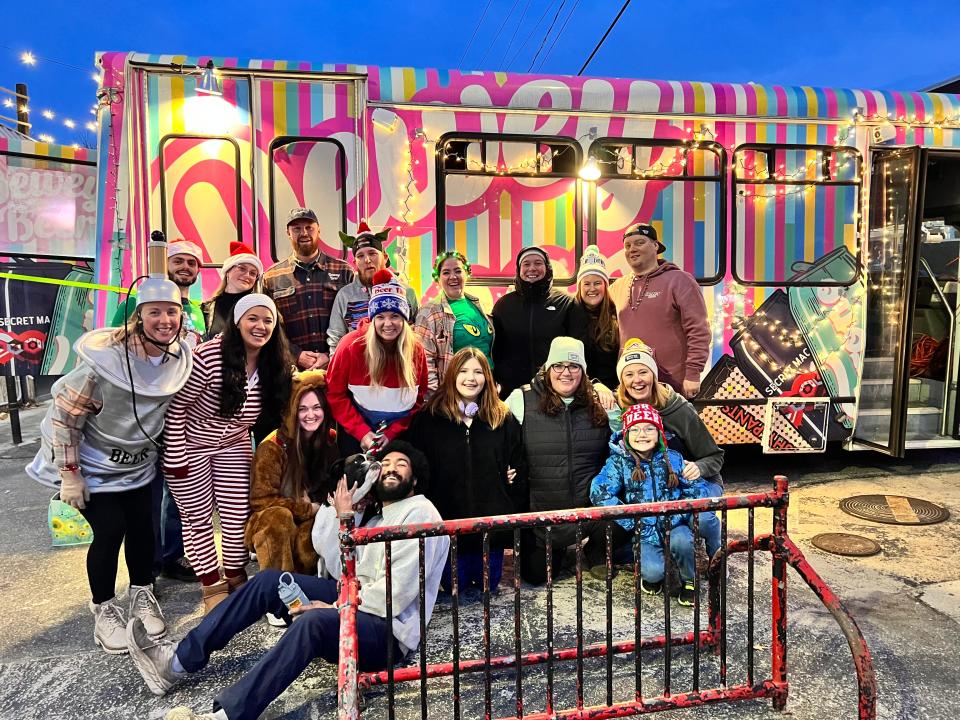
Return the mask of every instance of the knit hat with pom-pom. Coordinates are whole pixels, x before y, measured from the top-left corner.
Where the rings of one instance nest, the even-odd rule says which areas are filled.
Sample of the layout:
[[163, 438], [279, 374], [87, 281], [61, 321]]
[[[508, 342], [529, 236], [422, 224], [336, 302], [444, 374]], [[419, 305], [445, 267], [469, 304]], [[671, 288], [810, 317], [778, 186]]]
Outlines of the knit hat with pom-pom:
[[374, 273], [368, 308], [368, 316], [371, 320], [378, 314], [385, 312], [393, 312], [401, 314], [406, 320], [410, 320], [410, 307], [404, 289], [389, 270], [382, 269]]

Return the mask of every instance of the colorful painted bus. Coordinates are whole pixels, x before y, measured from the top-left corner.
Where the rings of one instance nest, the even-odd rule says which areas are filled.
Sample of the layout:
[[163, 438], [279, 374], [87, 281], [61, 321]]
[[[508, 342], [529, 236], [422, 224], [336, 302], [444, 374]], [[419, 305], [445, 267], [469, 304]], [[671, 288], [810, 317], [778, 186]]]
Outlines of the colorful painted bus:
[[[389, 253], [419, 294], [431, 298], [430, 265], [439, 250], [456, 247], [474, 264], [474, 285], [488, 306], [510, 286], [517, 249], [536, 244], [548, 250], [558, 284], [572, 290], [578, 258], [586, 244], [598, 244], [618, 276], [625, 270], [621, 232], [635, 221], [652, 222], [667, 243], [665, 257], [698, 278], [712, 323], [712, 353], [695, 406], [719, 443], [761, 443], [768, 452], [818, 452], [833, 440], [901, 455], [905, 448], [957, 446], [957, 300], [960, 194], [960, 96], [931, 94], [474, 72], [112, 52], [101, 54], [96, 283], [122, 287], [144, 270], [146, 242], [152, 229], [201, 243], [206, 259], [197, 299], [216, 288], [219, 267], [234, 239], [250, 244], [268, 265], [290, 253], [283, 220], [289, 208], [305, 204], [318, 212], [326, 252], [339, 255], [338, 230], [353, 232], [362, 218], [374, 228], [391, 228]], [[97, 322], [110, 318], [117, 294], [98, 292], [94, 303]]]

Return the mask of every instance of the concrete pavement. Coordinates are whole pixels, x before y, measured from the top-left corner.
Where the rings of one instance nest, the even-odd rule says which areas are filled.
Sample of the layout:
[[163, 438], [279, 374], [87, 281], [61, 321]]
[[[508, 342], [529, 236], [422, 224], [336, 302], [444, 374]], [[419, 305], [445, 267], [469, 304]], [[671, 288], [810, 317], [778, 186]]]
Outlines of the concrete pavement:
[[[872, 454], [835, 452], [827, 456], [765, 457], [753, 450], [733, 452], [724, 472], [728, 493], [767, 488], [775, 471], [791, 478], [790, 533], [812, 564], [851, 609], [873, 653], [880, 686], [878, 718], [960, 718], [955, 678], [960, 638], [960, 473], [955, 452], [913, 454], [904, 461], [891, 461]], [[127, 656], [108, 656], [93, 646], [83, 548], [51, 549], [45, 523], [49, 492], [30, 481], [21, 469], [35, 452], [41, 408], [23, 412], [24, 446], [12, 446], [7, 423], [0, 430], [0, 509], [0, 594], [7, 612], [0, 614], [0, 718], [159, 718], [174, 705], [185, 704], [208, 710], [216, 689], [237, 679], [282, 635], [262, 622], [241, 635], [204, 670], [164, 699], [150, 696]], [[849, 651], [833, 619], [791, 571], [789, 586], [789, 677], [792, 687], [786, 711], [798, 720], [855, 717], [855, 688]], [[925, 527], [890, 526], [858, 520], [839, 511], [837, 501], [854, 494], [908, 494], [945, 505], [952, 513], [947, 523]], [[317, 661], [263, 716], [295, 720], [333, 716], [335, 705], [335, 668]], [[743, 605], [746, 593], [745, 557], [731, 561], [729, 608], [730, 683], [743, 677], [746, 629]], [[175, 638], [181, 636], [201, 619], [198, 586], [161, 580], [157, 592]], [[879, 541], [882, 554], [864, 559], [839, 558], [814, 549], [808, 540], [819, 532], [852, 531]], [[769, 671], [769, 564], [758, 555], [756, 574], [757, 629], [754, 643], [758, 677]], [[523, 649], [545, 647], [544, 590], [524, 587]], [[429, 661], [449, 661], [452, 629], [450, 601], [441, 599], [430, 627], [427, 650]], [[675, 712], [671, 717], [749, 718], [784, 717], [760, 701]], [[573, 644], [574, 587], [569, 577], [557, 583], [555, 620], [558, 646]], [[512, 651], [512, 591], [493, 597], [493, 652]], [[631, 576], [624, 571], [615, 580], [614, 632], [616, 637], [632, 638]], [[604, 620], [602, 586], [592, 581], [584, 589], [587, 641], [601, 640]], [[480, 606], [476, 602], [461, 609], [462, 657], [480, 656]], [[430, 717], [451, 718], [450, 681], [429, 682]], [[543, 709], [545, 672], [531, 669], [524, 674], [526, 711]], [[513, 674], [496, 675], [493, 690], [494, 713], [514, 712]], [[602, 701], [605, 679], [603, 661], [586, 663], [586, 703]], [[644, 692], [655, 695], [663, 680], [661, 653], [644, 653]], [[627, 656], [614, 664], [615, 699], [633, 694], [633, 659]], [[556, 664], [557, 708], [574, 699], [574, 664]], [[471, 679], [464, 683], [464, 717], [482, 717], [483, 685]], [[673, 691], [688, 689], [691, 664], [689, 651], [675, 652]], [[662, 600], [644, 598], [644, 632], [662, 632]], [[398, 694], [398, 718], [419, 717], [416, 686]], [[384, 693], [374, 690], [366, 694], [367, 718], [387, 717]], [[702, 687], [718, 682], [715, 658], [702, 657]], [[730, 513], [731, 533], [745, 532], [745, 514]], [[671, 606], [675, 623], [689, 623], [690, 611]], [[757, 511], [757, 532], [770, 528], [769, 512]], [[118, 589], [127, 585], [122, 563]]]

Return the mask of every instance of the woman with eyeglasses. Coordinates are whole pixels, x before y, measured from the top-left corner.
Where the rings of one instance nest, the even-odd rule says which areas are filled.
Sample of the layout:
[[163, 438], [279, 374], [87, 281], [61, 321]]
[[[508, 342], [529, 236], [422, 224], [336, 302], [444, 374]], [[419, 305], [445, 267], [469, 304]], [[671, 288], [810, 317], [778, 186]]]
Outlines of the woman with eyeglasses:
[[200, 304], [207, 329], [203, 340], [208, 340], [222, 332], [229, 326], [233, 309], [239, 299], [258, 290], [259, 281], [264, 271], [262, 261], [255, 255], [250, 247], [242, 243], [234, 241], [230, 245], [230, 255], [225, 259], [221, 269], [222, 279], [220, 285], [210, 298]]
[[493, 323], [480, 306], [478, 298], [466, 292], [466, 286], [471, 276], [471, 266], [464, 256], [456, 251], [447, 251], [439, 254], [434, 265], [433, 277], [440, 290], [437, 300], [421, 307], [417, 313], [414, 328], [423, 344], [427, 359], [429, 396], [436, 392], [442, 381], [455, 353], [467, 347], [477, 348], [490, 363], [494, 338]]
[[[546, 361], [529, 385], [513, 390], [506, 403], [522, 426], [528, 474], [530, 512], [590, 507], [589, 494], [591, 483], [605, 462], [610, 434], [606, 415], [588, 378], [583, 341], [570, 337], [557, 337], [550, 345]], [[542, 527], [524, 534], [521, 556], [521, 575], [528, 582], [541, 585], [546, 579], [546, 533]], [[585, 549], [585, 569], [599, 564], [605, 556], [605, 529], [602, 523], [583, 525], [583, 538], [591, 538]], [[575, 525], [562, 525], [551, 528], [551, 542], [554, 571], [563, 561], [564, 549], [576, 541]]]

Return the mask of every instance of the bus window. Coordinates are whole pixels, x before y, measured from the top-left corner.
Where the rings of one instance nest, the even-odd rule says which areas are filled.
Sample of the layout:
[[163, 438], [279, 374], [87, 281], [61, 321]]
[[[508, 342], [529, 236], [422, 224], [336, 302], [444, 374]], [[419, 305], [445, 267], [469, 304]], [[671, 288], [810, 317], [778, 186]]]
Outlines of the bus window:
[[703, 284], [719, 282], [724, 272], [725, 203], [724, 150], [714, 143], [621, 138], [596, 140], [589, 150], [602, 172], [596, 184], [593, 218], [595, 223], [594, 241], [605, 255], [613, 259], [609, 267], [624, 269], [627, 265], [622, 259], [622, 239], [624, 230], [634, 223], [645, 222], [654, 225], [667, 248], [662, 257], [695, 276]]
[[236, 141], [227, 137], [209, 137], [190, 135], [168, 135], [160, 141], [160, 192], [163, 228], [169, 241], [182, 238], [197, 242], [205, 251], [204, 263], [220, 265], [229, 254], [229, 246], [232, 241], [243, 241], [240, 219], [242, 215], [241, 206], [240, 148]]
[[[741, 145], [734, 153], [735, 209], [734, 277], [745, 285], [811, 284], [841, 286], [851, 285], [857, 279], [857, 259], [859, 250], [861, 157], [855, 149], [813, 145]], [[837, 257], [839, 252], [847, 261], [831, 263], [830, 273], [814, 272], [826, 257]]]
[[308, 207], [315, 211], [319, 219], [321, 244], [328, 253], [339, 256], [342, 250], [338, 232], [345, 229], [346, 209], [345, 179], [346, 175], [346, 155], [342, 144], [330, 138], [279, 137], [272, 142], [270, 151], [271, 163], [269, 170], [271, 222], [273, 244], [272, 251], [275, 260], [286, 257], [291, 252], [284, 221], [291, 208]]
[[514, 257], [521, 248], [535, 245], [544, 248], [550, 255], [555, 277], [560, 284], [571, 282], [575, 275], [581, 223], [577, 174], [580, 164], [579, 145], [569, 139], [477, 134], [473, 136], [447, 135], [438, 142], [438, 211], [439, 249], [455, 249], [464, 253], [472, 265], [474, 280], [502, 285], [515, 275]]
[[7, 153], [0, 153], [0, 250], [3, 256], [11, 256], [56, 259], [92, 259], [95, 254], [96, 199], [97, 177], [95, 163]]

